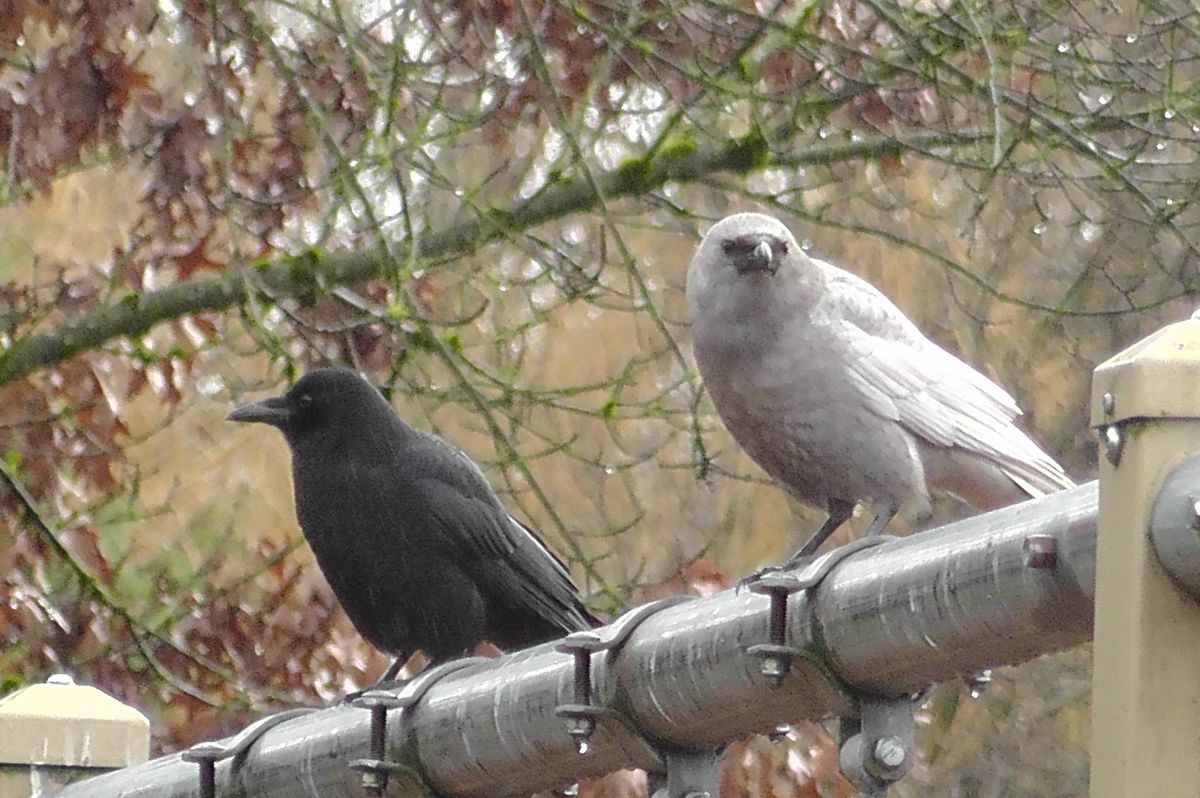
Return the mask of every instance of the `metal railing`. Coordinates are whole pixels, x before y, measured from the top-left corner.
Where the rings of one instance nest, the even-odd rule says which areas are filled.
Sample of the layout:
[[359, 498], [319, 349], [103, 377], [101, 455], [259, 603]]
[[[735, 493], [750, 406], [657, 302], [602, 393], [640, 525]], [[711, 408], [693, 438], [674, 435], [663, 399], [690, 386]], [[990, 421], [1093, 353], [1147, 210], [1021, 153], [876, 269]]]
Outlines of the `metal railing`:
[[[390, 712], [383, 752], [371, 751], [371, 716], [361, 709], [343, 705], [291, 719], [263, 733], [245, 753], [216, 763], [214, 784], [217, 795], [294, 796], [361, 795], [362, 774], [348, 767], [353, 760], [382, 758], [394, 762], [387, 795], [419, 795], [425, 792], [484, 798], [526, 794], [632, 766], [658, 771], [676, 751], [701, 751], [802, 718], [857, 714], [865, 697], [905, 695], [935, 682], [1079, 644], [1091, 636], [1098, 487], [1094, 483], [877, 546], [823, 556], [799, 574], [799, 581], [816, 582], [787, 597], [784, 648], [793, 649], [790, 665], [756, 655], [749, 649], [771, 641], [772, 598], [743, 590], [673, 604], [613, 626], [627, 637], [613, 647], [590, 654], [589, 701], [599, 709], [585, 756], [556, 707], [577, 705], [575, 657], [547, 645], [494, 660], [471, 662], [431, 684], [417, 703]], [[177, 754], [68, 786], [59, 797], [144, 796], [167, 798], [202, 795], [197, 765]], [[787, 667], [777, 689], [766, 674], [774, 665]]]

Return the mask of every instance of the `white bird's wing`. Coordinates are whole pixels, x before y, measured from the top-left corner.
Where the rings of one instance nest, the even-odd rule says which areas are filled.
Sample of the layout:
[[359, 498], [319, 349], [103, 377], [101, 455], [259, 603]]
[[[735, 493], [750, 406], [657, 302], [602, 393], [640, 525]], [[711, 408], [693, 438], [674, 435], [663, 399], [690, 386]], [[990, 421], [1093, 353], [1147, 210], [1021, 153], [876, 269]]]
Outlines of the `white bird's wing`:
[[872, 411], [901, 425], [930, 444], [959, 450], [991, 461], [1028, 494], [1037, 496], [1074, 485], [1059, 465], [1012, 422], [1022, 412], [1009, 393], [957, 357], [928, 340], [890, 300], [870, 284], [835, 267], [819, 262], [830, 274], [825, 301], [832, 303], [827, 315], [839, 338], [849, 346], [849, 375]]

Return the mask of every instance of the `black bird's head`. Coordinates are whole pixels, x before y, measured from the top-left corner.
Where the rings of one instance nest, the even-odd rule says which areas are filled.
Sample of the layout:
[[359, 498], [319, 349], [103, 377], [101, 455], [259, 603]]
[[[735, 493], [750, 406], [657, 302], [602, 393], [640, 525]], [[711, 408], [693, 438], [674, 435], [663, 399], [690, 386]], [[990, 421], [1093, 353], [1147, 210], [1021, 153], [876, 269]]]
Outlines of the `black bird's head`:
[[371, 429], [386, 419], [393, 424], [396, 418], [387, 402], [375, 387], [349, 369], [326, 368], [309, 371], [285, 393], [279, 396], [238, 406], [226, 418], [231, 421], [264, 423], [279, 428], [293, 449], [298, 445], [339, 439], [357, 429], [364, 429], [369, 436]]

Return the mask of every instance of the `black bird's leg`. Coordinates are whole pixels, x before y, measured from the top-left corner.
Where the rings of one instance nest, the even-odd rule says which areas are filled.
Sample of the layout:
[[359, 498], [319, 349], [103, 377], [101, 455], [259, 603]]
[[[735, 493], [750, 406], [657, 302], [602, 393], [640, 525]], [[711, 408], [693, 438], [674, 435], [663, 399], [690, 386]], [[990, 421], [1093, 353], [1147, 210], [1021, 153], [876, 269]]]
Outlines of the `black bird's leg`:
[[393, 680], [407, 661], [410, 656], [406, 653], [401, 653], [375, 684], [378, 685]]
[[406, 680], [397, 681], [395, 677], [404, 666], [411, 655], [406, 652], [401, 652], [380, 678], [366, 688], [348, 693], [341, 699], [345, 703], [349, 703], [372, 690], [394, 688]]

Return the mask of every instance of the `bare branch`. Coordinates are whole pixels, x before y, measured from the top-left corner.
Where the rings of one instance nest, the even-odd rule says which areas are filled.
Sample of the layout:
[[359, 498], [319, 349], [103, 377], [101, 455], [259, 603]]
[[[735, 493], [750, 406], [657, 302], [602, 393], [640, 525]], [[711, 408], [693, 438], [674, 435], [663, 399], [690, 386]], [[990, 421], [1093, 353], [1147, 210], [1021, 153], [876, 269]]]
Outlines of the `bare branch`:
[[[879, 137], [790, 152], [783, 159], [774, 154], [787, 143], [755, 132], [714, 147], [670, 146], [652, 159], [632, 159], [613, 170], [596, 175], [597, 192], [587, 176], [550, 187], [526, 201], [429, 234], [418, 240], [416, 255], [424, 263], [447, 260], [473, 252], [485, 244], [549, 221], [596, 207], [602, 197], [617, 198], [643, 196], [669, 182], [694, 183], [723, 172], [747, 173], [782, 163], [793, 167], [878, 158], [913, 150], [969, 145], [993, 135], [990, 130], [953, 133], [930, 133], [903, 140]], [[96, 348], [118, 337], [142, 335], [161, 322], [239, 305], [260, 288], [273, 299], [290, 298], [307, 301], [320, 290], [382, 276], [397, 265], [376, 252], [318, 252], [311, 250], [288, 258], [238, 268], [232, 266], [220, 276], [194, 279], [154, 291], [130, 295], [50, 329], [16, 341], [0, 358], [0, 384], [5, 384], [44, 367], [60, 363], [85, 350]]]

